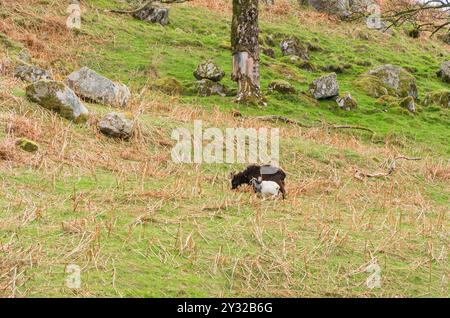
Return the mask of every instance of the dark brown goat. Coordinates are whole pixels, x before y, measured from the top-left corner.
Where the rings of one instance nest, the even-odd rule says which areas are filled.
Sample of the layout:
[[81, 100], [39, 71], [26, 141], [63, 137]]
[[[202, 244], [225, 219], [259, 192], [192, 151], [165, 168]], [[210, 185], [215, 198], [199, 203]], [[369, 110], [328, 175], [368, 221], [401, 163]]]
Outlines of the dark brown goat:
[[245, 184], [251, 184], [252, 178], [259, 179], [257, 178], [261, 177], [263, 181], [273, 181], [280, 185], [280, 190], [282, 194], [284, 199], [286, 194], [285, 189], [285, 183], [286, 173], [280, 168], [269, 165], [265, 165], [261, 166], [257, 165], [249, 165], [244, 171], [231, 175], [231, 183], [232, 189], [237, 189], [240, 185]]

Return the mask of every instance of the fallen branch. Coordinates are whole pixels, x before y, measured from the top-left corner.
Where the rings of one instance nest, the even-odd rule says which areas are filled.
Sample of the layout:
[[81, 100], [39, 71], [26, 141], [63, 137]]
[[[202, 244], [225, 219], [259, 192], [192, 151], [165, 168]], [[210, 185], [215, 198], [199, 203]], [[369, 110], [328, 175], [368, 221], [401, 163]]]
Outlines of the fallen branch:
[[367, 131], [373, 134], [375, 134], [375, 133], [372, 129], [364, 127], [359, 126], [343, 125], [329, 125], [326, 123], [322, 123], [325, 125], [321, 126], [314, 126], [308, 125], [298, 121], [281, 116], [277, 115], [267, 115], [269, 116], [264, 116], [250, 117], [248, 118], [252, 118], [264, 121], [268, 121], [276, 123], [281, 122], [289, 124], [291, 124], [304, 128], [320, 128], [324, 126], [328, 128], [335, 129], [351, 129]]
[[329, 128], [336, 129], [348, 129], [361, 130], [371, 132], [372, 134], [376, 134], [375, 133], [372, 129], [364, 127], [359, 126], [341, 125], [331, 125], [333, 126], [329, 126]]
[[309, 126], [298, 121], [293, 120], [286, 117], [281, 116], [277, 115], [270, 115], [268, 116], [263, 116], [253, 117], [256, 119], [264, 121], [268, 121], [277, 123], [278, 122], [283, 122], [288, 124], [292, 124], [300, 127], [307, 128], [312, 128], [312, 126]]
[[420, 158], [409, 158], [404, 156], [400, 156], [395, 158], [394, 158], [387, 172], [383, 173], [366, 173], [362, 172], [358, 169], [356, 169], [354, 177], [358, 179], [358, 180], [362, 180], [366, 177], [367, 178], [378, 178], [387, 177], [391, 175], [392, 175], [396, 168], [396, 164], [397, 160], [401, 160], [416, 161], [423, 160]]

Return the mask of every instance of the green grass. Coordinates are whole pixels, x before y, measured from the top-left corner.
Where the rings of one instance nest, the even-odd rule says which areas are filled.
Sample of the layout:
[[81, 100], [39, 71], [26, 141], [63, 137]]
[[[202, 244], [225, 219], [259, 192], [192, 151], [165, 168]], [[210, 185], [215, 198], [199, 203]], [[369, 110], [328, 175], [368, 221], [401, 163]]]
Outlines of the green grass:
[[[78, 126], [56, 117], [25, 100], [23, 84], [18, 83], [0, 97], [2, 103], [0, 136], [3, 141], [8, 116], [28, 118], [44, 131], [38, 141], [42, 148], [37, 155], [20, 152], [22, 162], [0, 162], [0, 297], [13, 295], [11, 269], [17, 268], [15, 296], [47, 297], [215, 297], [277, 296], [362, 297], [448, 297], [448, 286], [441, 279], [447, 272], [448, 203], [450, 199], [447, 170], [450, 148], [449, 110], [435, 107], [422, 108], [414, 117], [398, 109], [387, 109], [354, 87], [353, 82], [357, 76], [380, 64], [389, 63], [409, 67], [417, 78], [421, 99], [427, 91], [449, 88], [434, 75], [441, 61], [449, 58], [448, 49], [435, 42], [417, 42], [402, 35], [398, 30], [393, 38], [371, 31], [371, 41], [355, 39], [351, 34], [360, 24], [336, 24], [331, 32], [326, 27], [304, 22], [293, 14], [261, 22], [262, 35], [272, 34], [277, 40], [292, 35], [318, 44], [323, 50], [311, 53], [311, 61], [318, 69], [329, 64], [351, 64], [352, 68], [337, 76], [343, 92], [348, 90], [358, 101], [359, 109], [349, 112], [340, 111], [333, 101], [314, 102], [303, 96], [269, 95], [266, 109], [234, 104], [232, 97], [167, 96], [152, 92], [132, 102], [143, 105], [138, 111], [130, 109], [143, 126], [149, 141], [115, 141], [95, 134], [89, 125]], [[210, 58], [219, 64], [227, 74], [223, 81], [229, 88], [236, 88], [231, 79], [231, 52], [220, 47], [229, 40], [230, 16], [184, 5], [172, 5], [170, 26], [164, 27], [137, 21], [128, 16], [102, 12], [123, 5], [121, 1], [90, 0], [83, 16], [83, 30], [77, 36], [82, 44], [89, 40], [90, 45], [72, 48], [76, 63], [65, 66], [70, 71], [86, 65], [111, 78], [128, 84], [135, 95], [157, 78], [173, 76], [186, 85], [194, 80], [193, 73], [198, 63]], [[281, 126], [281, 165], [288, 173], [288, 199], [284, 201], [260, 201], [247, 188], [231, 192], [227, 175], [245, 165], [176, 165], [170, 161], [170, 149], [158, 144], [160, 134], [170, 139], [171, 129], [182, 126], [192, 128], [191, 118], [204, 120], [206, 126], [232, 127], [240, 124], [226, 115], [236, 108], [245, 115], [281, 114], [313, 125], [320, 119], [330, 123], [366, 126], [377, 132], [373, 137], [364, 132], [309, 130]], [[262, 55], [261, 79], [264, 92], [270, 82], [285, 77], [280, 70], [288, 71], [298, 78], [290, 81], [299, 91], [306, 91], [310, 82], [323, 72], [306, 72], [283, 62], [278, 46], [275, 60]], [[353, 177], [355, 168], [371, 171], [386, 171], [391, 155], [400, 154], [424, 157], [422, 162], [399, 162], [395, 174], [389, 178], [358, 181]], [[364, 267], [374, 258], [382, 269], [382, 289], [368, 289], [365, 284], [368, 274]], [[76, 263], [82, 270], [82, 289], [67, 289], [65, 266]], [[87, 220], [79, 231], [69, 232], [62, 225], [75, 220]], [[96, 118], [111, 110], [101, 105], [86, 104]], [[164, 105], [168, 110], [152, 109], [153, 102]], [[42, 14], [49, 3], [43, 3], [35, 11]], [[373, 66], [358, 66], [360, 61], [370, 62]], [[18, 100], [7, 99], [7, 92]]]

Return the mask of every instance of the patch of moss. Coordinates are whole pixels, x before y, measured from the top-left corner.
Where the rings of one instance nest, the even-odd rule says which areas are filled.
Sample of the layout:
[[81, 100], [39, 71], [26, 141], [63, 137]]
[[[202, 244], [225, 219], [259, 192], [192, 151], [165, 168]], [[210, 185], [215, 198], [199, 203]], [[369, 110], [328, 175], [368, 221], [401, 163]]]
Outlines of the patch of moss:
[[379, 98], [384, 95], [391, 95], [391, 96], [395, 95], [395, 90], [391, 87], [385, 84], [381, 79], [376, 76], [367, 74], [363, 74], [357, 79], [353, 82], [355, 86], [360, 89], [368, 95], [374, 98]]
[[39, 145], [35, 142], [25, 138], [22, 138], [18, 140], [16, 144], [23, 150], [29, 152], [34, 152], [38, 151], [39, 147]]
[[424, 100], [424, 106], [428, 106], [433, 105], [440, 106], [446, 108], [450, 108], [450, 90], [442, 89], [444, 90], [438, 90], [427, 94]]
[[176, 79], [177, 78], [171, 77], [165, 77], [155, 81], [153, 85], [154, 88], [160, 91], [170, 95], [179, 95], [184, 93], [185, 89], [181, 82]]

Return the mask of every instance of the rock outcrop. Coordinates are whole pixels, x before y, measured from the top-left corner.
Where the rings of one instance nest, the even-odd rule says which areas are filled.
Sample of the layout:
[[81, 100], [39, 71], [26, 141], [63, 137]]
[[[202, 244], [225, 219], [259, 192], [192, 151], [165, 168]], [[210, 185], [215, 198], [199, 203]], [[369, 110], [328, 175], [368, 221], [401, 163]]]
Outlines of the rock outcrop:
[[63, 117], [76, 122], [83, 122], [87, 120], [88, 115], [88, 111], [83, 104], [72, 90], [61, 82], [53, 81], [38, 81], [26, 87], [26, 95], [31, 101], [36, 103], [45, 108], [56, 112]]
[[223, 84], [207, 79], [204, 79], [197, 81], [192, 84], [190, 90], [195, 94], [199, 96], [205, 97], [207, 96], [218, 95], [223, 97], [226, 96], [227, 90]]
[[158, 23], [164, 26], [168, 24], [169, 22], [169, 9], [167, 8], [156, 7], [154, 6], [150, 3], [149, 5], [133, 13], [133, 17], [140, 20], [151, 23]]
[[127, 86], [114, 82], [90, 69], [86, 67], [84, 67], [79, 70], [69, 75], [66, 81], [67, 85], [75, 91], [78, 95], [84, 99], [98, 103], [108, 105], [115, 107], [125, 107], [131, 95], [130, 91]]
[[417, 100], [418, 96], [418, 92], [415, 78], [407, 71], [404, 68], [387, 64], [370, 71], [362, 75], [355, 81], [355, 85], [371, 97], [378, 98], [384, 95], [388, 95], [402, 98], [410, 96]]

